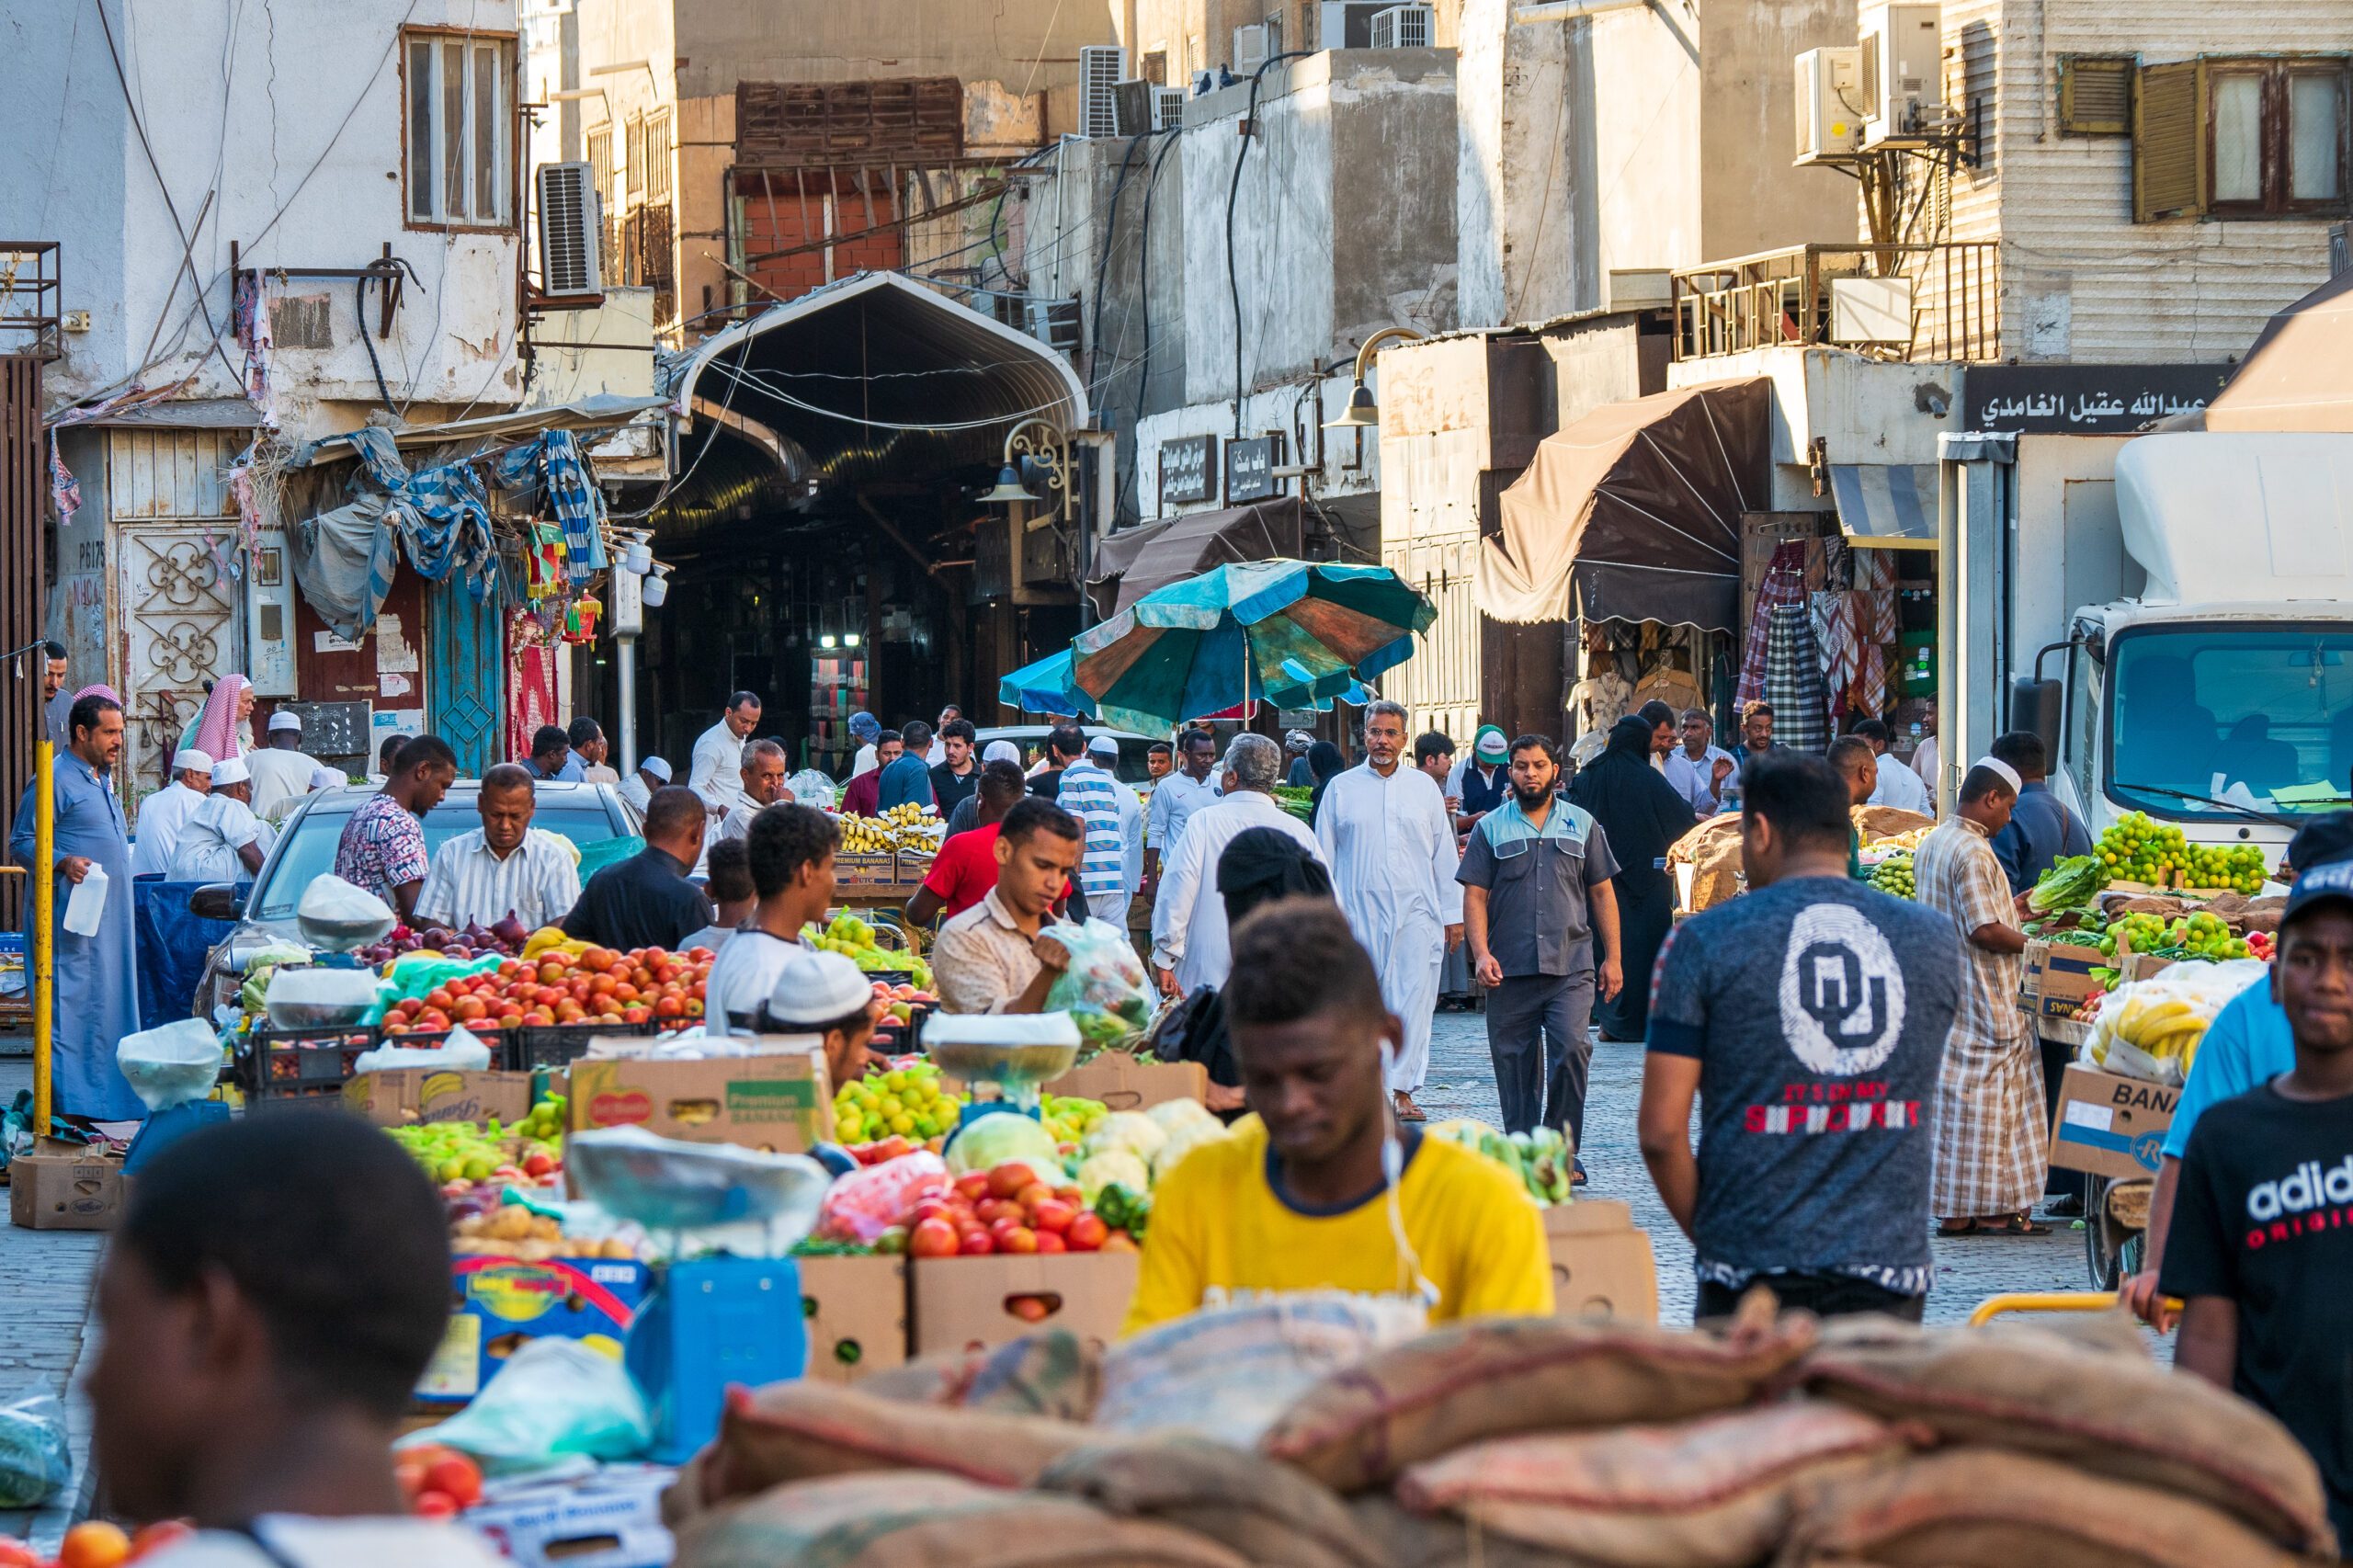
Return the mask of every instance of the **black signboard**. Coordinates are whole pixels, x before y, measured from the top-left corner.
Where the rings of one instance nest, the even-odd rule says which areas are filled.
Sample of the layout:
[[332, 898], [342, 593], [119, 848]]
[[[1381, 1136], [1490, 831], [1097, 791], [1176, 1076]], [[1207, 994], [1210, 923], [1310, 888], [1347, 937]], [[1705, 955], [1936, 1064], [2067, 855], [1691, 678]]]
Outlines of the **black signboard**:
[[1273, 472], [1280, 459], [1281, 437], [1271, 435], [1263, 437], [1228, 441], [1225, 449], [1225, 500], [1230, 506], [1270, 498], [1278, 493], [1279, 483]]
[[1205, 435], [1164, 441], [1160, 446], [1159, 492], [1162, 502], [1186, 503], [1209, 500], [1215, 494], [1217, 472], [1215, 467], [1216, 436]]
[[371, 706], [368, 701], [279, 701], [274, 710], [294, 712], [301, 721], [301, 750], [315, 758], [368, 758], [372, 755], [370, 743]]
[[2205, 408], [2230, 375], [2228, 365], [1972, 365], [1965, 371], [1965, 430], [2035, 434], [2131, 434], [2157, 420]]

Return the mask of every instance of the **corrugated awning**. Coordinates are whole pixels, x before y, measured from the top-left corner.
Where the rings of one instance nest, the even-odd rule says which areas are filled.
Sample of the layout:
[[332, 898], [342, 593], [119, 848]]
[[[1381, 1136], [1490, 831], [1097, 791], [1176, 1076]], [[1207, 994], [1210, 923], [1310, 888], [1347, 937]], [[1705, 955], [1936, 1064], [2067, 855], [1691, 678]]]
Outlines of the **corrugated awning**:
[[1938, 470], [1934, 464], [1832, 465], [1830, 469], [1833, 494], [1843, 534], [1857, 548], [1935, 549], [1938, 542]]
[[259, 425], [259, 415], [254, 404], [244, 398], [202, 398], [195, 399], [171, 399], [128, 405], [85, 422], [97, 427], [137, 427], [192, 429], [250, 429]]
[[[617, 428], [643, 415], [665, 407], [669, 400], [660, 397], [630, 397], [600, 393], [571, 403], [519, 410], [438, 424], [408, 426], [390, 432], [396, 447], [404, 450], [443, 447], [510, 437], [529, 437], [552, 429], [599, 430]], [[356, 455], [349, 435], [338, 435], [310, 442], [298, 449], [290, 466], [301, 467]]]
[[1228, 562], [1300, 557], [1303, 552], [1303, 506], [1297, 496], [1282, 496], [1240, 507], [1191, 513], [1110, 534], [1097, 545], [1093, 561], [1097, 574], [1086, 585], [1099, 614], [1107, 619], [1154, 589]]
[[1500, 621], [1526, 623], [1577, 619], [1658, 622], [1729, 631], [1737, 624], [1742, 512], [1761, 508], [1768, 497], [1771, 382], [1759, 378], [1677, 390], [1598, 408], [1540, 442], [1533, 464], [1502, 494], [1500, 532], [1480, 548], [1477, 596], [1482, 610]]

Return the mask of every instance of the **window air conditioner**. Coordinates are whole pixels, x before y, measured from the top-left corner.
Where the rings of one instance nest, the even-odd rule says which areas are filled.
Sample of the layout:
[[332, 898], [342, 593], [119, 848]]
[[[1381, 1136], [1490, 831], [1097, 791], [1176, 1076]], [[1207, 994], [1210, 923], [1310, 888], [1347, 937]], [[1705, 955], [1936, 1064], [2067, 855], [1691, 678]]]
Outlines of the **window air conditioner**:
[[543, 295], [551, 299], [594, 297], [603, 294], [600, 245], [602, 221], [600, 201], [589, 163], [547, 163], [537, 166], [538, 219]]

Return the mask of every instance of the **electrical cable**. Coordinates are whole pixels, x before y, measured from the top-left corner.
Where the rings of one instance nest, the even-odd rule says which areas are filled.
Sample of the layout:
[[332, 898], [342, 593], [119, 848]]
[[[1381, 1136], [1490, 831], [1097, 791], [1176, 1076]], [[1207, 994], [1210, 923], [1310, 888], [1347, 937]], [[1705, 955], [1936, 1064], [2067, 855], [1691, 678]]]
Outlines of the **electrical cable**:
[[[1118, 493], [1125, 494], [1140, 465], [1140, 427], [1147, 395], [1151, 366], [1152, 325], [1148, 276], [1151, 256], [1150, 237], [1153, 203], [1162, 163], [1182, 140], [1182, 125], [1171, 128], [1169, 139], [1157, 154], [1146, 186], [1141, 222], [1138, 294], [1142, 319], [1142, 344], [1131, 427], [1128, 474], [1119, 481]], [[1141, 498], [1135, 504], [1141, 516]]]
[[[384, 377], [365, 315], [367, 285], [376, 275], [364, 272], [355, 282], [355, 316], [358, 334], [369, 361], [384, 408], [397, 418], [400, 415]], [[383, 284], [388, 290], [392, 285], [388, 278]]]
[[1242, 135], [1233, 166], [1225, 216], [1225, 242], [1226, 266], [1233, 321], [1234, 411], [1233, 439], [1241, 438], [1244, 421], [1243, 347], [1242, 318], [1235, 256], [1235, 217], [1241, 176], [1248, 151], [1259, 130], [1256, 121], [1256, 108], [1264, 74], [1270, 67], [1281, 62], [1306, 57], [1313, 51], [1293, 51], [1274, 55], [1262, 62], [1252, 75]]
[[1095, 278], [1092, 322], [1089, 342], [1091, 347], [1089, 367], [1091, 372], [1101, 351], [1102, 312], [1106, 278], [1115, 236], [1123, 191], [1130, 176], [1137, 149], [1154, 132], [1146, 131], [1131, 136], [1123, 153], [1119, 176], [1114, 184]]

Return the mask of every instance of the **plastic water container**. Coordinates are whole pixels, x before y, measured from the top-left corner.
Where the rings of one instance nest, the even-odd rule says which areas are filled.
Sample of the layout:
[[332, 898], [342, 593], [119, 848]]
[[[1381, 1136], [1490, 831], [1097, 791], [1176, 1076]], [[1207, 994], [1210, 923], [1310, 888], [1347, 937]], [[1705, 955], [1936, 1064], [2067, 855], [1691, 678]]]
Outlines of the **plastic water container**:
[[63, 923], [65, 931], [86, 937], [95, 937], [99, 931], [107, 901], [109, 879], [102, 867], [93, 862], [81, 881], [73, 885], [68, 895]]

